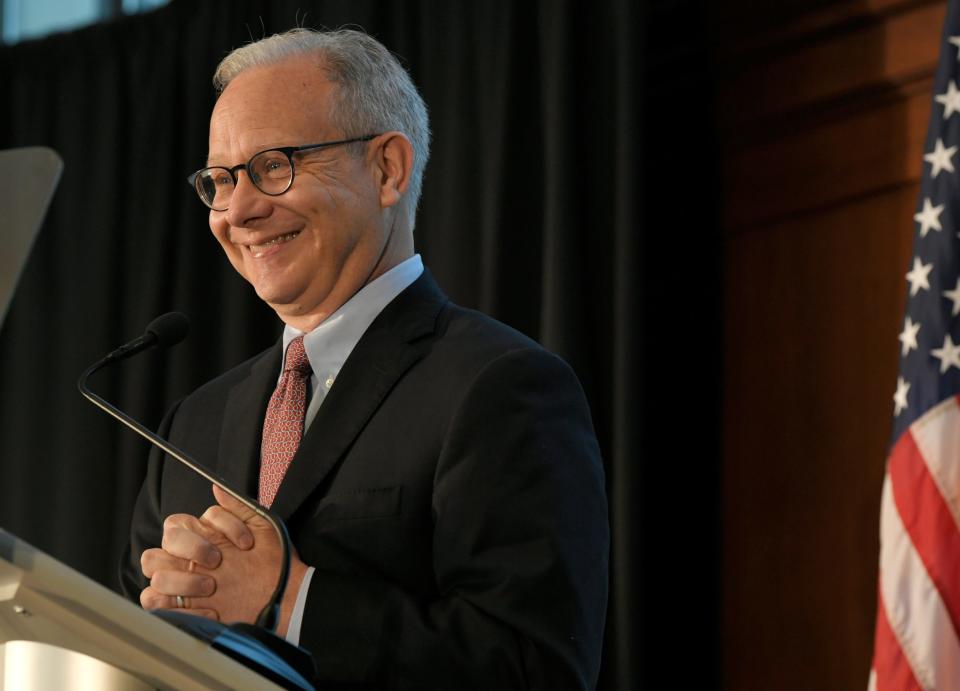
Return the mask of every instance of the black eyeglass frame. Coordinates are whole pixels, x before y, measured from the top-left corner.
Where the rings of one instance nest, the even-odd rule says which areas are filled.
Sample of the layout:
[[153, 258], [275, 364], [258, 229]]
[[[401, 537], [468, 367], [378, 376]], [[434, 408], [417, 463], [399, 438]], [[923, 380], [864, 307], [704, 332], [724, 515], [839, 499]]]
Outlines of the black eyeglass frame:
[[[201, 174], [209, 170], [223, 170], [229, 172], [235, 188], [238, 183], [238, 171], [244, 170], [250, 180], [259, 191], [269, 196], [280, 196], [290, 189], [295, 178], [296, 170], [293, 159], [293, 155], [300, 152], [327, 148], [349, 144], [370, 141], [380, 134], [369, 134], [358, 137], [343, 140], [298, 146], [284, 147], [275, 147], [262, 150], [256, 153], [245, 163], [237, 165], [231, 168], [224, 166], [208, 166], [193, 173], [187, 177], [187, 181], [197, 193], [203, 204], [212, 210], [220, 212], [228, 210], [230, 205], [219, 210], [207, 202], [198, 185], [198, 180]], [[274, 151], [281, 152], [286, 156], [290, 165], [290, 178], [285, 188], [279, 192], [269, 192], [263, 189], [251, 173], [250, 168], [252, 161], [263, 154]]]

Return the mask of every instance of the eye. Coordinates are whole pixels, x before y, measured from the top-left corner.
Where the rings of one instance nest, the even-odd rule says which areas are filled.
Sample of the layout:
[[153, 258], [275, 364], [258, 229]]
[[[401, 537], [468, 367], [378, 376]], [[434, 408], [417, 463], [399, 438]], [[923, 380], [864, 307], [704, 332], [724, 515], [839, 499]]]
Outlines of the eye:
[[271, 150], [261, 154], [252, 161], [250, 166], [252, 174], [259, 183], [265, 180], [282, 181], [286, 180], [290, 175], [290, 163], [285, 154], [278, 151]]

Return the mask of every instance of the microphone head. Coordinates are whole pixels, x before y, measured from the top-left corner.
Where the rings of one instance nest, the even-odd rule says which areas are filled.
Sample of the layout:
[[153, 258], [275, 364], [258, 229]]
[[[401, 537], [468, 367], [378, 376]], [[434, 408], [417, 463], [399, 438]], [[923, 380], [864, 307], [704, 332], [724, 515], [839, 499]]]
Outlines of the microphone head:
[[169, 347], [178, 343], [185, 338], [189, 330], [189, 319], [183, 314], [179, 312], [169, 312], [154, 319], [145, 329], [145, 335], [152, 335], [156, 340], [156, 344], [162, 347]]

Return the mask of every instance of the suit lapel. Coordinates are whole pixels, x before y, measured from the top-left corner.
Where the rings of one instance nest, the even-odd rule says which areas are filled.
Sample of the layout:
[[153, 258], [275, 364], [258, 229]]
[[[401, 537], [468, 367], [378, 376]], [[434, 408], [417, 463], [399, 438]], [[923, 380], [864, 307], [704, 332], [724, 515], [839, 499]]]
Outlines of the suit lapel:
[[260, 446], [263, 421], [268, 400], [275, 387], [280, 368], [281, 345], [277, 344], [252, 364], [249, 376], [235, 385], [228, 396], [225, 408], [218, 452], [218, 471], [230, 486], [238, 489], [256, 500], [260, 460]]
[[346, 451], [401, 376], [425, 354], [431, 342], [426, 336], [434, 334], [438, 316], [447, 299], [436, 285], [426, 269], [424, 274], [384, 309], [360, 340], [348, 358], [296, 453], [275, 498], [272, 510], [286, 521], [317, 486], [324, 480]]

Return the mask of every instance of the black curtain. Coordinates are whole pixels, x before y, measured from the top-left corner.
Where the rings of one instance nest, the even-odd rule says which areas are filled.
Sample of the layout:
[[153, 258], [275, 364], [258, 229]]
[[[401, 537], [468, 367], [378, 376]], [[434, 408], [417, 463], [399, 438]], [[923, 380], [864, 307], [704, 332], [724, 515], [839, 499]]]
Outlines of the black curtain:
[[460, 304], [476, 307], [538, 339], [572, 364], [587, 391], [606, 462], [613, 539], [611, 599], [600, 689], [716, 687], [719, 677], [719, 482], [720, 282], [721, 252], [707, 31], [699, 2], [504, 0], [176, 1], [159, 11], [0, 50], [0, 148], [43, 144], [59, 150], [67, 167], [0, 337], [0, 525], [111, 588], [145, 462], [145, 446], [79, 397], [73, 383], [87, 364], [132, 337], [158, 313], [177, 308], [192, 317], [189, 341], [166, 353], [151, 353], [97, 377], [96, 389], [153, 427], [173, 400], [273, 342], [281, 330], [277, 320], [227, 264], [206, 226], [206, 213], [184, 179], [205, 160], [213, 67], [232, 47], [299, 24], [315, 27], [362, 26], [404, 59], [430, 108], [435, 141], [416, 232], [417, 247], [447, 293]]

